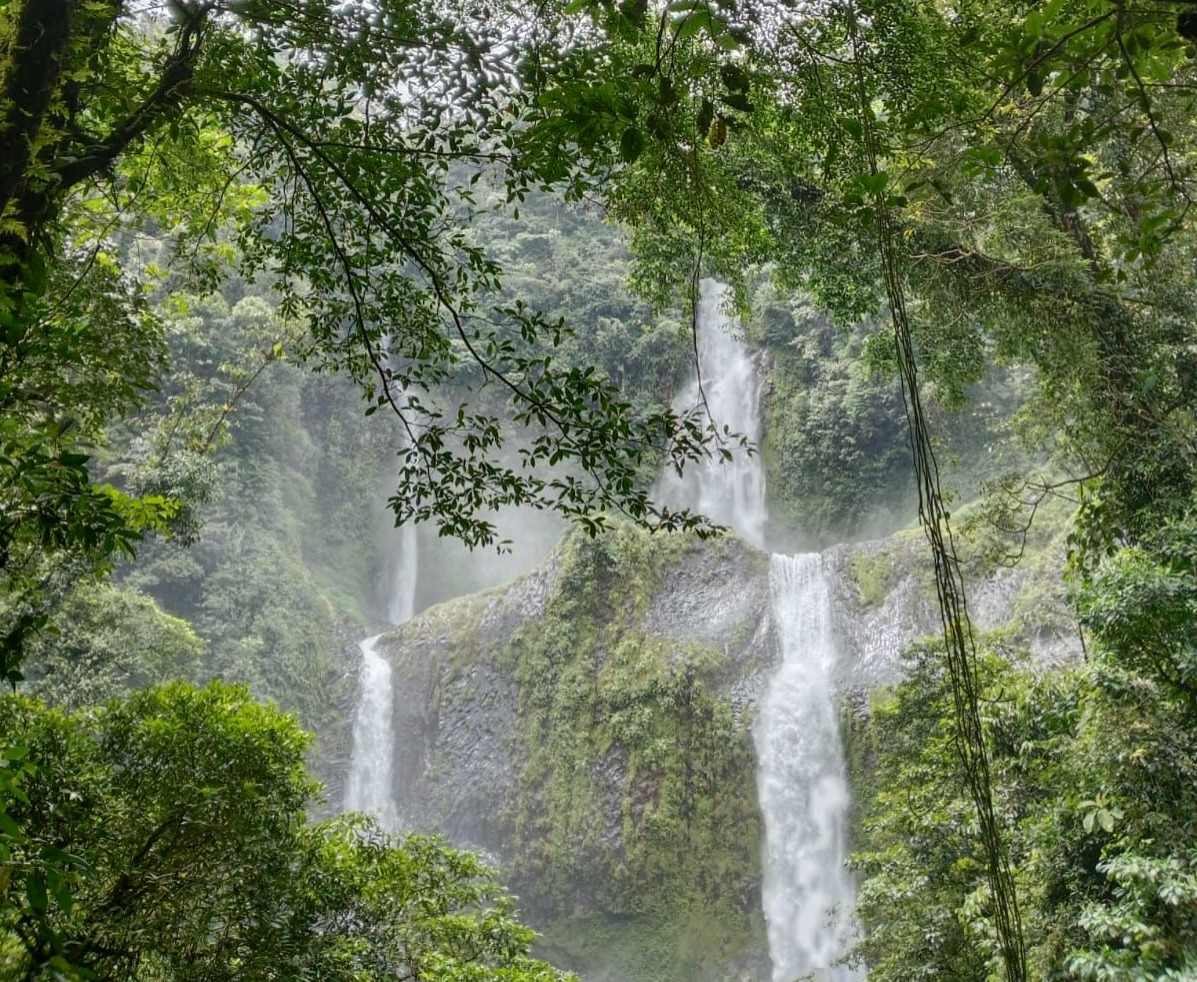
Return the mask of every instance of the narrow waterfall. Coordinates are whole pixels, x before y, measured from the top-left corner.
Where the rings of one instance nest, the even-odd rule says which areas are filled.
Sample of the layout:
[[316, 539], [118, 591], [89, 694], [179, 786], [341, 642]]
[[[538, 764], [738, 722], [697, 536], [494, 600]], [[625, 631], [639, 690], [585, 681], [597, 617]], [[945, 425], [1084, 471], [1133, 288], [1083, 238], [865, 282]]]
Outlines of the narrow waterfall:
[[848, 982], [862, 977], [857, 971], [835, 964], [849, 949], [853, 933], [854, 884], [845, 864], [847, 856], [846, 825], [850, 799], [832, 682], [836, 648], [830, 625], [831, 599], [819, 554], [786, 555], [771, 556], [770, 581], [773, 616], [781, 639], [783, 659], [762, 702], [755, 735], [758, 759], [758, 791], [765, 827], [763, 906], [767, 923], [774, 982], [813, 977], [818, 982]]
[[[725, 312], [728, 288], [711, 280], [702, 281], [697, 321], [698, 364], [702, 383], [701, 393], [698, 377], [681, 393], [675, 407], [685, 412], [701, 405], [703, 394], [716, 425], [746, 436], [755, 445], [759, 442], [761, 382], [757, 362], [737, 334], [738, 327]], [[733, 447], [733, 459], [725, 463], [716, 457], [699, 466], [691, 466], [680, 479], [671, 469], [662, 476], [658, 496], [678, 507], [690, 507], [733, 529], [745, 540], [763, 549], [766, 515], [764, 474], [759, 459]]]
[[[394, 742], [392, 718], [394, 701], [392, 671], [389, 661], [376, 651], [381, 634], [359, 641], [362, 658], [360, 674], [360, 691], [353, 728], [353, 745], [350, 769], [344, 800], [345, 809], [372, 814], [384, 828], [394, 830], [398, 823], [393, 790], [393, 764]], [[418, 544], [415, 526], [403, 526], [398, 531], [398, 546], [392, 578], [392, 588], [387, 607], [389, 620], [396, 626], [413, 617], [418, 573]]]
[[411, 619], [415, 612], [415, 602], [419, 568], [418, 563], [418, 540], [416, 526], [408, 523], [397, 530], [397, 535], [399, 540], [392, 575], [392, 587], [387, 608], [388, 618], [391, 624], [400, 625]]
[[392, 797], [393, 747], [392, 715], [393, 709], [392, 671], [389, 661], [377, 652], [376, 646], [381, 634], [359, 641], [362, 658], [360, 674], [360, 693], [353, 729], [353, 748], [344, 804], [346, 810], [359, 811], [372, 815], [384, 829], [392, 829], [396, 824]]
[[[850, 794], [838, 725], [836, 695], [832, 683], [836, 649], [831, 629], [831, 595], [819, 554], [792, 556], [773, 554], [770, 567], [772, 615], [781, 642], [782, 662], [760, 704], [755, 736], [758, 761], [758, 793], [765, 826], [763, 902], [775, 982], [812, 978], [820, 982], [853, 982], [864, 974], [835, 964], [850, 948], [853, 935], [854, 883], [845, 865]], [[725, 312], [726, 287], [704, 280], [698, 314], [698, 358], [707, 404], [716, 423], [746, 436], [755, 443], [760, 439], [760, 369]], [[657, 493], [672, 504], [690, 506], [731, 527], [744, 540], [763, 549], [767, 511], [761, 458], [737, 452], [730, 463], [715, 460], [687, 470], [680, 480], [671, 471], [663, 475]], [[679, 410], [690, 410], [701, 401], [697, 378], [676, 402]]]
[[[375, 817], [384, 829], [395, 830], [399, 823], [393, 788], [393, 765], [394, 745], [393, 722], [394, 695], [391, 664], [376, 650], [381, 634], [359, 641], [362, 658], [357, 708], [353, 728], [353, 741], [350, 768], [344, 799], [344, 809], [365, 812]], [[391, 589], [387, 605], [387, 616], [392, 625], [398, 626], [414, 616], [418, 573], [418, 541], [416, 527], [406, 524], [397, 530], [397, 547], [391, 575]]]

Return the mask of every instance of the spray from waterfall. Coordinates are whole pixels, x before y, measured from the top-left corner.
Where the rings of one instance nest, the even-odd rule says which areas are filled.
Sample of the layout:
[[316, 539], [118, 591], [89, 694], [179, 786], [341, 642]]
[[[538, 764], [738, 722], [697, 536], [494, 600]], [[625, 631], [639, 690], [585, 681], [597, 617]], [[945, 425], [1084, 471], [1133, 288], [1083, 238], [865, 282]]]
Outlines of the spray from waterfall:
[[[856, 982], [864, 973], [837, 964], [850, 948], [854, 932], [854, 885], [846, 865], [846, 827], [850, 799], [832, 682], [837, 651], [831, 629], [831, 594], [818, 555], [774, 556], [769, 561], [772, 613], [782, 649], [782, 660], [760, 704], [755, 737], [758, 760], [758, 791], [765, 829], [762, 902], [767, 923], [774, 982], [811, 978], [819, 982]], [[698, 314], [699, 366], [708, 407], [715, 422], [758, 442], [760, 431], [761, 370], [726, 313], [726, 287], [704, 280]], [[713, 461], [687, 470], [679, 480], [671, 471], [662, 476], [657, 494], [672, 505], [692, 507], [733, 529], [744, 540], [763, 549], [767, 514], [763, 469], [759, 457], [736, 453], [730, 462]], [[696, 378], [677, 401], [679, 410], [692, 409], [701, 399]]]

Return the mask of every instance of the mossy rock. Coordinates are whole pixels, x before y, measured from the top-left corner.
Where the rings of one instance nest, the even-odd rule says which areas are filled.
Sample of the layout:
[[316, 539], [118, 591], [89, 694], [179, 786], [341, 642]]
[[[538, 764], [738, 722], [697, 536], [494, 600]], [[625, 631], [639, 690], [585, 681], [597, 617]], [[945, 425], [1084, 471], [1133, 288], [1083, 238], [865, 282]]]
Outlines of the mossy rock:
[[881, 551], [873, 553], [860, 553], [853, 556], [848, 564], [859, 602], [866, 607], [875, 607], [882, 603], [891, 590], [898, 571], [895, 559], [889, 552]]

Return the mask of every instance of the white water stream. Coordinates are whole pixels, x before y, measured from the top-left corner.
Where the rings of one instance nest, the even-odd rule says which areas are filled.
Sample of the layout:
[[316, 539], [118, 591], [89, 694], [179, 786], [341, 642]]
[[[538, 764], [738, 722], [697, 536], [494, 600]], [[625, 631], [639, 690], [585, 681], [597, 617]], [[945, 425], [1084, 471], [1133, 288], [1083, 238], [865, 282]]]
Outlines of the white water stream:
[[[850, 799], [832, 681], [837, 654], [831, 623], [831, 596], [818, 554], [791, 556], [773, 554], [769, 563], [772, 613], [782, 649], [782, 661], [760, 703], [755, 735], [758, 761], [758, 792], [765, 827], [763, 896], [774, 982], [813, 979], [817, 982], [856, 982], [864, 973], [837, 964], [852, 946], [854, 885], [846, 865], [846, 828]], [[698, 319], [699, 364], [707, 403], [716, 422], [757, 442], [760, 434], [760, 371], [724, 310], [725, 288], [704, 280]], [[662, 478], [658, 493], [674, 506], [690, 506], [734, 529], [741, 538], [763, 549], [766, 520], [765, 483], [760, 458], [735, 450], [733, 461], [688, 469], [680, 481], [671, 471]], [[696, 380], [678, 400], [677, 409], [690, 410], [701, 399]]]
[[[364, 812], [374, 816], [384, 830], [395, 831], [399, 824], [393, 784], [394, 733], [393, 728], [394, 695], [391, 664], [376, 650], [381, 634], [359, 641], [362, 658], [357, 707], [353, 727], [353, 740], [350, 770], [344, 797], [344, 809]], [[414, 615], [418, 573], [418, 540], [415, 526], [408, 524], [397, 529], [395, 557], [390, 577], [391, 587], [387, 607], [388, 620], [394, 627], [404, 623]]]
[[831, 597], [819, 554], [773, 555], [770, 562], [770, 585], [773, 616], [781, 641], [783, 659], [760, 706], [755, 736], [758, 760], [758, 792], [766, 833], [762, 896], [775, 982], [812, 978], [820, 982], [847, 982], [864, 977], [859, 972], [835, 963], [851, 948], [853, 933], [854, 882], [847, 868], [847, 817], [851, 801], [831, 679], [838, 654], [831, 628]]
[[363, 657], [360, 672], [360, 691], [353, 728], [353, 747], [350, 771], [345, 793], [344, 806], [346, 810], [359, 811], [372, 815], [384, 829], [393, 829], [397, 821], [392, 796], [393, 754], [393, 729], [392, 724], [393, 702], [392, 671], [389, 662], [375, 650], [381, 634], [358, 642]]
[[[740, 328], [724, 312], [728, 289], [712, 280], [702, 281], [698, 317], [698, 361], [702, 382], [701, 393], [697, 378], [685, 388], [674, 407], [683, 412], [701, 406], [703, 394], [716, 425], [747, 437], [753, 445], [759, 444], [761, 379], [757, 364], [737, 334]], [[658, 495], [675, 507], [689, 507], [734, 530], [741, 538], [763, 549], [766, 513], [764, 473], [758, 456], [749, 456], [736, 445], [728, 445], [734, 458], [725, 463], [716, 457], [699, 466], [691, 465], [680, 478], [670, 468], [662, 475]]]

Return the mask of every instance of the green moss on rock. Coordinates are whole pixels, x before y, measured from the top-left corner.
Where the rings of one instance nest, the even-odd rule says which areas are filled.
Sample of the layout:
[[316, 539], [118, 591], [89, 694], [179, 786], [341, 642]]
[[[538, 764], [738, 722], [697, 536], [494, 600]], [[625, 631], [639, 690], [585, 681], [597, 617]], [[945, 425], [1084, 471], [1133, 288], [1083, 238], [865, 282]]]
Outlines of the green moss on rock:
[[849, 571], [860, 603], [866, 607], [878, 606], [883, 602], [891, 590], [899, 570], [893, 556], [885, 550], [871, 553], [860, 553], [853, 555], [849, 562]]
[[[726, 978], [722, 967], [750, 957], [762, 947], [763, 932], [758, 909], [761, 832], [751, 737], [716, 686], [726, 658], [722, 651], [702, 644], [671, 641], [645, 632], [641, 623], [667, 571], [694, 550], [711, 548], [684, 537], [650, 536], [626, 526], [594, 540], [572, 535], [558, 553], [558, 580], [542, 617], [519, 628], [501, 657], [518, 682], [522, 770], [514, 828], [513, 886], [551, 925], [546, 947], [563, 963], [589, 972], [601, 963], [621, 981]], [[695, 976], [700, 966], [715, 973]]]

